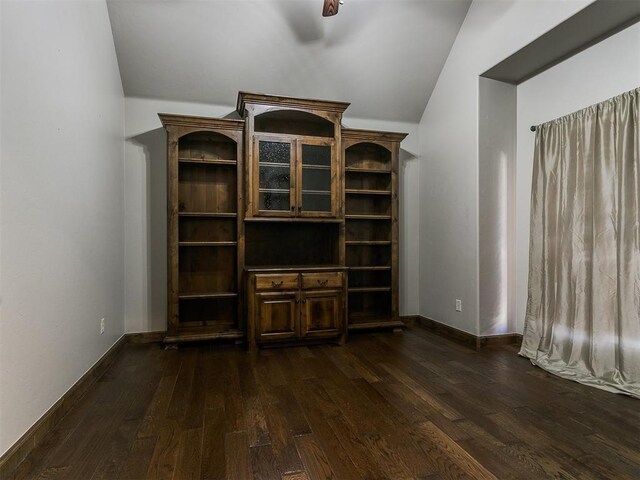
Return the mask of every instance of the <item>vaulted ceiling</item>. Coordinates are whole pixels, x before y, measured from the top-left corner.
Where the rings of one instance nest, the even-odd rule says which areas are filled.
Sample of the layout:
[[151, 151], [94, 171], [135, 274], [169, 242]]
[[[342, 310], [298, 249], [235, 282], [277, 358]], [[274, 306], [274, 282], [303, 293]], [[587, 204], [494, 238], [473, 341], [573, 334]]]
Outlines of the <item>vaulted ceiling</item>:
[[419, 121], [471, 2], [467, 0], [346, 0], [336, 17], [322, 18], [322, 0], [164, 0], [107, 0], [108, 7], [123, 85], [126, 96], [229, 105], [234, 105], [238, 90], [352, 102], [347, 114], [353, 117], [406, 121]]

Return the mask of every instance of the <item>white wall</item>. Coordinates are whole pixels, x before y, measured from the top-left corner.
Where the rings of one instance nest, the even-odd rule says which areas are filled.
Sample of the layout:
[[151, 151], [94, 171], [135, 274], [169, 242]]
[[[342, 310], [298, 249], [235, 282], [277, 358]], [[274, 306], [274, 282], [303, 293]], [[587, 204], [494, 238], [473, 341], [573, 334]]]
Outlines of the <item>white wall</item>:
[[529, 223], [532, 168], [535, 136], [528, 128], [532, 125], [537, 125], [584, 108], [640, 86], [640, 24], [636, 24], [597, 44], [518, 86], [517, 91], [517, 245], [516, 255], [517, 315], [517, 331], [522, 331], [526, 308], [529, 246]]
[[[476, 1], [472, 3], [420, 122], [421, 159], [420, 176], [420, 271], [419, 275], [420, 297], [420, 314], [451, 326], [477, 335], [479, 331], [478, 242], [478, 224], [482, 219], [478, 211], [478, 76], [485, 71], [589, 4], [591, 0], [546, 1]], [[455, 298], [463, 301], [463, 312], [455, 312]]]
[[[0, 270], [2, 274], [0, 336], [0, 453], [4, 452], [94, 364], [123, 333], [124, 212], [123, 203], [123, 139], [124, 99], [105, 2], [20, 2], [0, 1], [2, 85], [1, 94], [1, 135]], [[99, 335], [99, 319], [106, 319], [106, 333]]]
[[[125, 105], [126, 144], [125, 149], [125, 314], [126, 332], [160, 331], [166, 329], [166, 136], [158, 116], [158, 112], [219, 117], [233, 114], [235, 107], [231, 105], [235, 98], [230, 98], [230, 106], [211, 105], [136, 98], [126, 98]], [[401, 168], [402, 195], [400, 199], [401, 211], [401, 263], [400, 267], [401, 283], [401, 314], [415, 314], [418, 310], [417, 294], [418, 290], [418, 227], [417, 204], [419, 175], [416, 154], [419, 148], [416, 124], [375, 120], [354, 119], [345, 117], [343, 124], [353, 128], [364, 128], [406, 132], [410, 134], [402, 143]]]
[[516, 86], [487, 78], [479, 77], [479, 172], [478, 208], [480, 213], [479, 232], [479, 335], [502, 334], [515, 331], [514, 284], [514, 250], [516, 150]]
[[158, 117], [158, 113], [170, 113], [217, 117], [224, 117], [235, 109], [231, 106], [208, 105], [147, 99], [125, 98], [125, 301], [125, 332], [166, 331], [167, 302], [166, 197], [166, 134]]

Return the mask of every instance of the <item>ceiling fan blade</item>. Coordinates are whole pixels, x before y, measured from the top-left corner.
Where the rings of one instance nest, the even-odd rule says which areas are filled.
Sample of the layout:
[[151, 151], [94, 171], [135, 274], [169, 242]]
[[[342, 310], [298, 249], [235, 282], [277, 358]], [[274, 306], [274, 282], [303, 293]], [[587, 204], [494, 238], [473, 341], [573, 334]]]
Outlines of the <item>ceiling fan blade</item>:
[[338, 13], [339, 4], [339, 0], [324, 0], [323, 10], [322, 15], [325, 17], [327, 17], [335, 15]]

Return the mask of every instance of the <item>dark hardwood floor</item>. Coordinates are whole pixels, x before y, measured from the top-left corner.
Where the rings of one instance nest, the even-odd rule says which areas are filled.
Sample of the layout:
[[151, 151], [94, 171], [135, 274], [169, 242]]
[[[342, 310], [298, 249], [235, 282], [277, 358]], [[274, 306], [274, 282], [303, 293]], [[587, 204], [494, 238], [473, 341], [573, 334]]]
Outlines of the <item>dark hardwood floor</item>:
[[192, 479], [375, 479], [460, 479], [464, 478], [537, 479], [552, 478], [640, 479], [640, 401], [608, 393], [549, 375], [516, 355], [515, 347], [492, 347], [476, 352], [433, 335], [415, 326], [403, 332], [354, 335], [345, 347], [326, 346], [273, 349], [252, 355], [237, 346], [199, 346], [165, 351], [158, 345], [128, 345], [109, 371], [16, 471], [14, 479]]

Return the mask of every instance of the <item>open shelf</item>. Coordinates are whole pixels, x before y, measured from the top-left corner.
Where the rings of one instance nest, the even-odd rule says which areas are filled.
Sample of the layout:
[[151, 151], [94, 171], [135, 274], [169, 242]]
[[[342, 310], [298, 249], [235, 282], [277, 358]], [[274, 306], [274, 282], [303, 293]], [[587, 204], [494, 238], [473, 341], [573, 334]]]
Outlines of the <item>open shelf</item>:
[[382, 292], [391, 291], [391, 287], [358, 287], [356, 288], [349, 288], [348, 291], [350, 293], [361, 293], [378, 292]]
[[231, 161], [235, 164], [237, 157], [237, 147], [235, 142], [229, 138], [218, 133], [207, 131], [200, 131], [191, 133], [180, 138], [178, 148], [178, 159], [198, 160], [198, 163], [212, 163], [220, 161], [226, 164]]
[[345, 225], [346, 240], [347, 242], [356, 241], [391, 241], [391, 229], [387, 222], [382, 222], [378, 220], [358, 220], [356, 221], [347, 221]]
[[387, 169], [375, 168], [368, 168], [350, 167], [346, 167], [345, 170], [347, 172], [361, 173], [380, 174], [390, 174], [391, 170]]
[[400, 320], [390, 320], [388, 317], [386, 318], [374, 315], [368, 316], [370, 317], [359, 319], [354, 319], [350, 317], [348, 327], [349, 331], [356, 331], [374, 329], [403, 328], [407, 326]]
[[237, 292], [237, 249], [219, 248], [215, 246], [203, 246], [195, 248], [179, 246], [179, 296], [183, 297], [195, 295], [210, 294], [217, 292]]
[[391, 192], [387, 190], [357, 189], [347, 189], [345, 190], [346, 194], [355, 195], [391, 195]]
[[[286, 223], [293, 224], [291, 223], [309, 224], [314, 223], [337, 224], [342, 223], [341, 219], [318, 217], [292, 217], [286, 219]], [[281, 225], [285, 223], [282, 218], [272, 217], [249, 217], [244, 219], [245, 224], [256, 223], [273, 223]]]
[[276, 222], [257, 221], [245, 223], [245, 264], [255, 266], [270, 266], [335, 265], [339, 264], [339, 235], [340, 227], [339, 223], [326, 223], [294, 221], [283, 222], [281, 220]]
[[346, 198], [345, 208], [346, 213], [350, 216], [372, 215], [377, 216], [385, 216], [390, 218], [391, 210], [391, 199], [390, 195], [383, 196], [379, 195], [348, 195]]
[[206, 216], [180, 216], [178, 224], [179, 232], [178, 238], [180, 243], [206, 243], [210, 242], [237, 243], [237, 226], [235, 213], [233, 217], [219, 216], [212, 217]]
[[391, 168], [391, 152], [380, 145], [373, 143], [364, 142], [353, 145], [346, 149], [345, 154], [345, 165], [347, 171], [366, 171], [367, 173], [386, 172], [390, 172]]
[[391, 292], [370, 291], [354, 292], [349, 291], [349, 322], [351, 328], [351, 324], [371, 324], [375, 322], [387, 323], [391, 316]]
[[179, 242], [179, 247], [207, 247], [228, 246], [226, 247], [233, 246], [237, 246], [237, 241], [197, 241], [195, 242]]
[[391, 220], [392, 202], [391, 153], [379, 145], [365, 143], [353, 145], [346, 150], [345, 203], [345, 230], [346, 264], [349, 268], [348, 293], [349, 298], [348, 311], [349, 330], [358, 329], [361, 325], [374, 326], [387, 326], [392, 314], [392, 224]]
[[391, 266], [374, 266], [369, 265], [365, 266], [355, 266], [349, 267], [350, 272], [351, 271], [382, 271], [391, 270]]
[[371, 266], [391, 266], [391, 248], [387, 245], [347, 245], [346, 252], [346, 263], [348, 267]]
[[348, 214], [350, 215], [345, 215], [345, 219], [350, 220], [390, 220], [392, 216], [388, 215], [384, 215], [358, 214]]
[[216, 166], [198, 163], [184, 163], [179, 165], [178, 180], [178, 210], [190, 212], [228, 212], [236, 209], [237, 201], [237, 174], [235, 165]]
[[389, 291], [391, 283], [391, 273], [390, 269], [378, 269], [356, 270], [350, 269], [349, 274], [349, 291], [359, 292], [378, 291]]
[[288, 109], [286, 110], [282, 109], [263, 113], [255, 116], [254, 125], [254, 131], [259, 132], [296, 135], [331, 138], [335, 136], [334, 124], [330, 121], [322, 117], [303, 111]]
[[231, 298], [235, 298], [239, 295], [234, 292], [212, 292], [208, 293], [204, 292], [205, 293], [194, 293], [179, 295], [179, 300], [195, 300], [210, 299]]
[[238, 214], [230, 212], [192, 212], [182, 211], [177, 214], [181, 217], [209, 217], [230, 218], [236, 218]]
[[[379, 175], [380, 171], [376, 170], [372, 172], [368, 172], [363, 170], [347, 170], [345, 177], [345, 189], [349, 192], [361, 191], [382, 192], [391, 192], [391, 175]], [[381, 172], [385, 174], [390, 172]]]
[[206, 327], [208, 332], [222, 332], [231, 331], [237, 329], [238, 307], [237, 295], [228, 293], [225, 297], [220, 294], [217, 296], [205, 296], [185, 298], [180, 297], [179, 302], [179, 323], [180, 333], [184, 334], [189, 328]]
[[345, 241], [346, 245], [391, 245], [391, 241], [374, 241], [364, 240], [362, 241], [359, 240], [355, 241]]
[[180, 163], [188, 163], [203, 164], [214, 165], [233, 166], [237, 165], [237, 160], [219, 159], [193, 158], [187, 157], [182, 157], [178, 159]]

